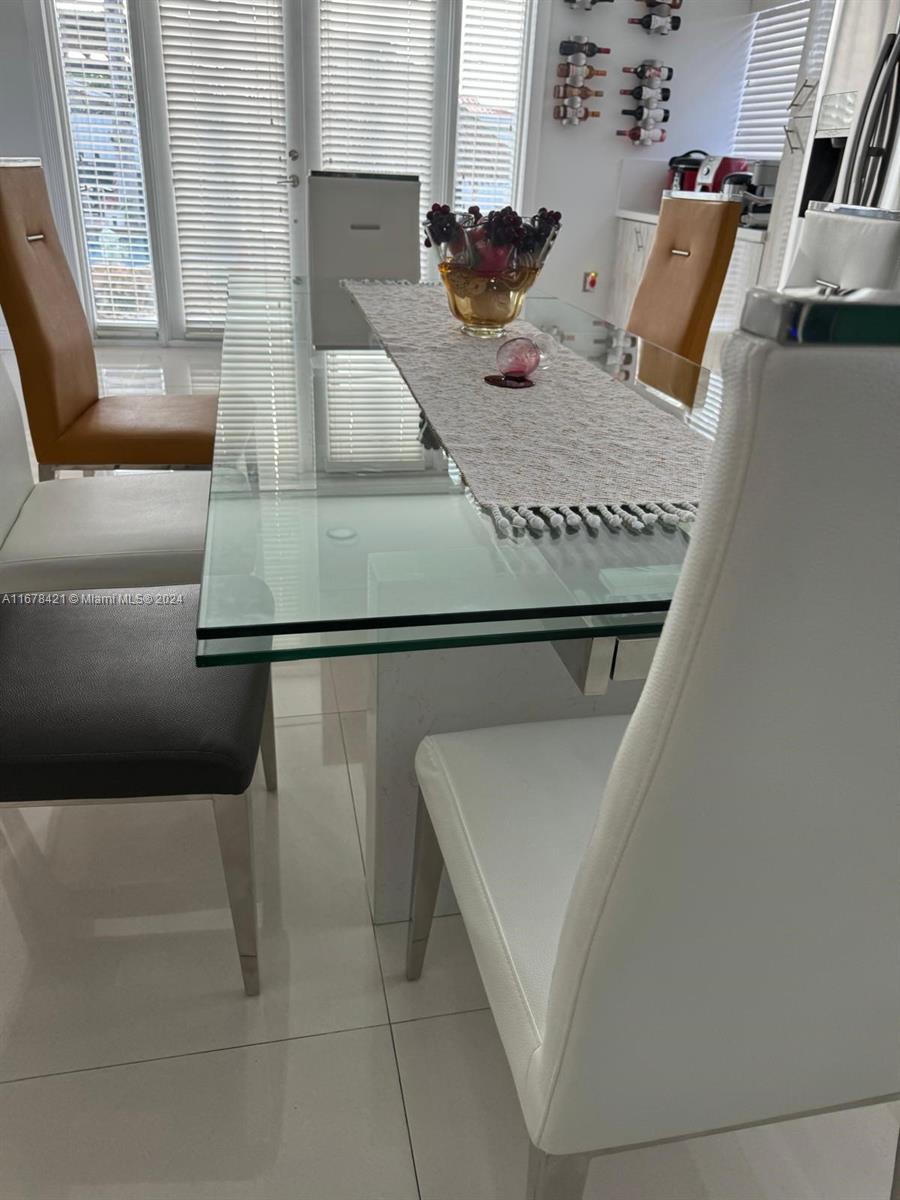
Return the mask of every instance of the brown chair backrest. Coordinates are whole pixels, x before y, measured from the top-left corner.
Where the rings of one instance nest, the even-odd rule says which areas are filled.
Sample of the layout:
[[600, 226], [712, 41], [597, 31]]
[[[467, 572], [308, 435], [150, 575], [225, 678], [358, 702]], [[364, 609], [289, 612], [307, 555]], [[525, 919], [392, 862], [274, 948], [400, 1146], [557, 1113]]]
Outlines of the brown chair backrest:
[[59, 436], [98, 398], [97, 374], [91, 333], [53, 219], [42, 166], [0, 163], [0, 302], [16, 354], [33, 443], [39, 461], [52, 462], [52, 448]]
[[628, 319], [627, 330], [646, 340], [640, 351], [637, 378], [691, 405], [693, 401], [707, 339], [731, 257], [742, 207], [739, 202], [668, 197], [663, 200], [655, 239]]

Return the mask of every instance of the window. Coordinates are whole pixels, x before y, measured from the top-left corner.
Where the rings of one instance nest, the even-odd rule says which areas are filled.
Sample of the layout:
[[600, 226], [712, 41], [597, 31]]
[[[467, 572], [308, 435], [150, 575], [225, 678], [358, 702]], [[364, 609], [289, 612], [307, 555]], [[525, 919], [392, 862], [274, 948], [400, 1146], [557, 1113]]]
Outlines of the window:
[[159, 0], [159, 7], [171, 177], [176, 218], [178, 259], [185, 333], [220, 333], [223, 326], [228, 275], [242, 267], [265, 273], [288, 274], [290, 260], [287, 188], [277, 180], [285, 174], [286, 114], [282, 0]]
[[790, 102], [795, 94], [812, 0], [792, 0], [755, 12], [751, 46], [740, 107], [733, 151], [736, 155], [748, 158], [781, 158], [784, 144], [784, 128], [788, 119]]
[[433, 201], [433, 163], [438, 152], [433, 121], [436, 98], [438, 0], [320, 0], [320, 128], [322, 165], [325, 169], [419, 175], [422, 210]]
[[[83, 244], [96, 329], [119, 332], [164, 330], [173, 336], [222, 334], [228, 275], [239, 268], [286, 275], [290, 267], [289, 196], [284, 182], [287, 127], [283, 0], [108, 0], [53, 0], [71, 155], [78, 184]], [[143, 160], [139, 121], [139, 111], [160, 114], [152, 160]], [[152, 48], [136, 77], [128, 12], [134, 16], [144, 45]], [[148, 192], [158, 215], [155, 264], [148, 213]]]
[[527, 59], [528, 0], [463, 0], [454, 173], [453, 204], [459, 210], [477, 203], [485, 211], [515, 203], [522, 103], [521, 98]]
[[[529, 0], [454, 0], [447, 10], [440, 0], [320, 0], [319, 44], [321, 161], [325, 169], [418, 174], [423, 212], [435, 200], [446, 197], [462, 208], [478, 202], [484, 210], [515, 203], [523, 89], [530, 53]], [[456, 25], [460, 51], [448, 88], [458, 102], [455, 140], [448, 146], [440, 102], [438, 76], [445, 68], [441, 21], [446, 12]]]
[[[485, 211], [516, 202], [522, 98], [530, 54], [530, 0], [385, 0], [320, 0], [319, 44], [321, 163], [325, 169], [418, 174], [422, 214], [434, 201], [446, 199], [461, 209], [478, 202]], [[327, 419], [327, 462], [330, 468], [425, 469], [427, 459], [419, 439], [419, 408], [390, 362], [378, 351], [332, 351], [326, 355]], [[453, 40], [459, 41], [459, 58], [444, 84], [446, 28], [441, 23], [447, 17], [456, 24]], [[439, 97], [442, 85], [457, 99], [455, 139], [449, 141]], [[422, 248], [423, 276], [433, 271], [429, 252]]]
[[117, 330], [132, 327], [156, 330], [158, 317], [127, 13], [125, 0], [56, 0], [55, 12], [67, 112], [71, 154], [75, 172], [95, 326]]

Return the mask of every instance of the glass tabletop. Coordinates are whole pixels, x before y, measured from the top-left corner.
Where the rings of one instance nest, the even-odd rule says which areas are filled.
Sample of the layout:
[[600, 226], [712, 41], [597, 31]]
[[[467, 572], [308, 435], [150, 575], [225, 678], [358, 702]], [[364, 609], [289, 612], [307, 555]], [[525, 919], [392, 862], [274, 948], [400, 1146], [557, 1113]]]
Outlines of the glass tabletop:
[[[653, 528], [638, 534], [603, 528], [501, 537], [427, 424], [401, 376], [371, 330], [347, 348], [319, 350], [311, 343], [309, 291], [305, 281], [243, 277], [230, 285], [198, 627], [198, 662], [208, 663], [315, 657], [405, 649], [623, 634], [652, 635], [661, 628], [689, 540], [689, 527]], [[703, 434], [715, 430], [715, 385], [700, 370], [693, 409], [665, 396], [640, 379], [641, 339], [562, 301], [539, 295], [528, 299], [523, 317]]]

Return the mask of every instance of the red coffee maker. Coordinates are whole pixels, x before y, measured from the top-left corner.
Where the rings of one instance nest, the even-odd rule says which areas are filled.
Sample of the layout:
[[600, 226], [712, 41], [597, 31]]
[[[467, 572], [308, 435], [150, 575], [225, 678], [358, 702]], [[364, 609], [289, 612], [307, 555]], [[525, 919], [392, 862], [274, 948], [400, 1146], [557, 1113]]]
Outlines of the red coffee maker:
[[669, 159], [666, 186], [666, 190], [673, 190], [692, 191], [696, 190], [696, 182], [700, 168], [709, 156], [705, 150], [695, 149]]
[[732, 174], [746, 173], [752, 170], [753, 162], [737, 157], [724, 155], [722, 156], [708, 155], [701, 165], [697, 174], [695, 189], [702, 192], [718, 193], [722, 191], [725, 179]]

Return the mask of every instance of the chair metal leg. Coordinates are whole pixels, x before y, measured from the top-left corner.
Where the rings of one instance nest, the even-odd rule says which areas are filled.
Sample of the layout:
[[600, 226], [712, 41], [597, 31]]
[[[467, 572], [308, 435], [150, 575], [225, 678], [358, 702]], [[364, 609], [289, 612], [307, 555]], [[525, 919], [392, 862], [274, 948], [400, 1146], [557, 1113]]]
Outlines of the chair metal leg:
[[413, 872], [413, 879], [407, 947], [406, 978], [411, 981], [419, 979], [421, 975], [444, 863], [442, 853], [421, 790], [418, 795]]
[[898, 1134], [898, 1141], [895, 1156], [894, 1166], [890, 1196], [890, 1200], [900, 1200], [900, 1134]]
[[222, 861], [246, 996], [258, 995], [260, 989], [258, 959], [256, 902], [254, 881], [251, 804], [249, 792], [241, 795], [214, 795], [212, 800]]
[[546, 1154], [530, 1143], [526, 1200], [582, 1200], [591, 1156], [587, 1154], [557, 1155]]
[[277, 791], [278, 784], [273, 695], [272, 676], [270, 671], [260, 742], [260, 751], [262, 759], [265, 782], [267, 791], [272, 792]]

